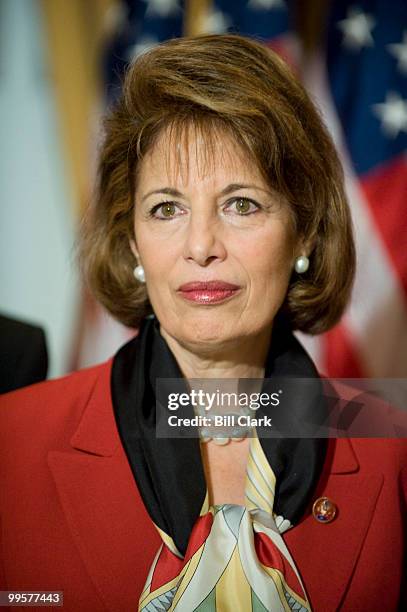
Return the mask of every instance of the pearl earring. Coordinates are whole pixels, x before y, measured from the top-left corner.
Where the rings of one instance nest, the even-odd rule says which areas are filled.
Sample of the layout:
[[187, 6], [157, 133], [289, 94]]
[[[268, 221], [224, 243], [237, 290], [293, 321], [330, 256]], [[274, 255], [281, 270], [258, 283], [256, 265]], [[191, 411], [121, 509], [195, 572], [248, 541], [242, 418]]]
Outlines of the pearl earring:
[[295, 269], [298, 274], [301, 274], [307, 271], [309, 267], [309, 260], [307, 256], [303, 255], [298, 257], [297, 257], [295, 261]]
[[136, 279], [141, 283], [145, 283], [145, 272], [143, 266], [139, 264], [134, 268], [133, 273]]

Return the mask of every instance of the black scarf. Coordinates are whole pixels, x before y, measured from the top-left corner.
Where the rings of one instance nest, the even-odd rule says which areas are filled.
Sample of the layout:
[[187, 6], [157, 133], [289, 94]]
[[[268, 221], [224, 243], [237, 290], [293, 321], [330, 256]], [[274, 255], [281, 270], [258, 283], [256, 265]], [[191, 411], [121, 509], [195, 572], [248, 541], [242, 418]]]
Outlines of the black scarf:
[[[156, 317], [147, 317], [142, 323], [138, 336], [123, 346], [114, 357], [111, 381], [113, 406], [120, 437], [136, 482], [149, 515], [156, 525], [172, 537], [179, 551], [185, 553], [192, 528], [199, 515], [206, 493], [206, 484], [198, 438], [156, 438], [156, 412], [155, 383], [157, 378], [183, 378], [175, 358], [161, 334]], [[292, 436], [294, 431], [304, 433], [303, 425], [318, 422], [323, 422], [326, 409], [319, 377], [313, 362], [293, 334], [285, 320], [278, 316], [274, 320], [270, 346], [265, 365], [265, 375], [262, 391], [273, 392], [283, 385], [289, 396], [279, 411], [271, 407], [256, 410], [256, 417], [272, 414], [277, 430]], [[274, 511], [295, 524], [300, 520], [311, 498], [321, 472], [326, 450], [326, 440], [317, 438], [277, 437], [265, 437], [258, 428], [258, 436], [268, 461], [276, 476], [277, 481]], [[312, 391], [304, 393], [304, 385], [287, 384], [287, 377], [300, 377], [313, 382]], [[190, 405], [184, 411], [184, 415], [195, 416]]]

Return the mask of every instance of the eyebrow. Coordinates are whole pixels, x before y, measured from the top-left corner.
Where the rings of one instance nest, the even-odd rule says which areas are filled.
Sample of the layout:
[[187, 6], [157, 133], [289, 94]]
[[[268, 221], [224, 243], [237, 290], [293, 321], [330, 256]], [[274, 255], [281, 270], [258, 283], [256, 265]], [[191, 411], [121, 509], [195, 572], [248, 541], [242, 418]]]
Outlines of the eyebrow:
[[[231, 183], [220, 192], [219, 196], [223, 196], [239, 190], [246, 189], [254, 189], [262, 191], [272, 195], [271, 191], [266, 190], [255, 185], [251, 185], [238, 183]], [[155, 190], [151, 191], [144, 195], [141, 201], [142, 202], [151, 195], [156, 194], [163, 194], [170, 195], [176, 197], [183, 197], [183, 194], [177, 190], [169, 187], [165, 187]]]
[[154, 194], [164, 194], [171, 195], [175, 197], [183, 197], [183, 194], [177, 190], [169, 187], [165, 187], [155, 190], [151, 191], [144, 195], [141, 201], [142, 202], [150, 196]]

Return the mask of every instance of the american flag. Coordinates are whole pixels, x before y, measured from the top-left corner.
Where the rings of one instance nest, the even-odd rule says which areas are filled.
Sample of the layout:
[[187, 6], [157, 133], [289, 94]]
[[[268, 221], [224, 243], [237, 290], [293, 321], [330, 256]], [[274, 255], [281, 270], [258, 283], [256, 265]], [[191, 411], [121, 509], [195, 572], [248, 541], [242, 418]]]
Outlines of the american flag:
[[[208, 2], [200, 30], [210, 33], [235, 32], [254, 37], [276, 50], [298, 71], [319, 107], [340, 151], [345, 169], [348, 193], [355, 227], [358, 259], [358, 270], [351, 303], [340, 323], [328, 333], [315, 337], [298, 334], [313, 357], [320, 371], [333, 377], [407, 377], [407, 205], [407, 181], [406, 164], [407, 118], [406, 82], [407, 72], [407, 3], [397, 0], [332, 1], [322, 26], [322, 42], [311, 54], [305, 54], [300, 37], [296, 32], [299, 4], [302, 17], [307, 14], [307, 4], [288, 0], [217, 0]], [[119, 91], [121, 74], [127, 62], [149, 47], [165, 39], [180, 36], [185, 33], [185, 15], [192, 0], [128, 0], [120, 4], [116, 30], [107, 47], [105, 69], [107, 88], [110, 100]]]
[[348, 190], [356, 231], [358, 262], [358, 271], [351, 305], [341, 323], [324, 337], [323, 360], [328, 373], [336, 376], [403, 377], [407, 374], [407, 139], [407, 3], [400, 0], [362, 0], [357, 3], [343, 0], [333, 3], [327, 25], [324, 64], [327, 80], [327, 99], [330, 93], [337, 136], [347, 172]]

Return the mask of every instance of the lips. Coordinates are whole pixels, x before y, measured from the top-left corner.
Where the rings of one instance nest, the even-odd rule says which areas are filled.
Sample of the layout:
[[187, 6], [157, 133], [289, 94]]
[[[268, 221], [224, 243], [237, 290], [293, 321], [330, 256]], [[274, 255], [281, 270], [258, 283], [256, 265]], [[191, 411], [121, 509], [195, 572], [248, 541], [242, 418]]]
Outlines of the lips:
[[218, 303], [233, 296], [240, 290], [240, 286], [219, 280], [213, 280], [211, 281], [195, 281], [183, 284], [179, 287], [178, 292], [183, 298], [191, 302], [206, 304]]
[[213, 280], [211, 281], [196, 281], [187, 283], [180, 286], [179, 289], [181, 291], [201, 291], [206, 290], [210, 291], [221, 290], [236, 290], [240, 288], [239, 286], [234, 284], [228, 283], [224, 281], [218, 280]]

